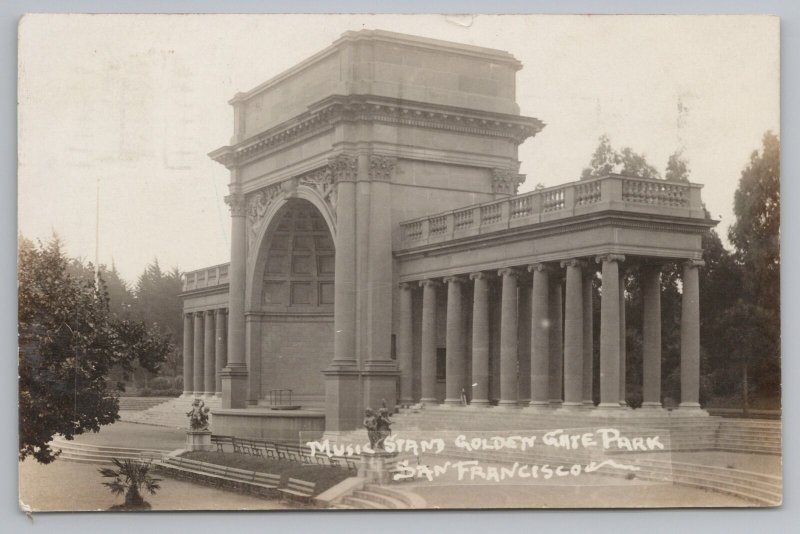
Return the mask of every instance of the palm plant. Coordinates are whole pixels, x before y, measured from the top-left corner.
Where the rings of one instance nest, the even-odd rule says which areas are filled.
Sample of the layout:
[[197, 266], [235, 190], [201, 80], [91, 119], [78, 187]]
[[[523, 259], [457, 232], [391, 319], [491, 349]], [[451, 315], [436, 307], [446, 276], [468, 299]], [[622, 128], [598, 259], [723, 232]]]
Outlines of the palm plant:
[[112, 458], [112, 462], [117, 468], [100, 468], [99, 471], [102, 476], [113, 480], [103, 483], [115, 495], [125, 494], [125, 502], [123, 507], [128, 508], [149, 507], [140, 494], [143, 489], [154, 495], [160, 487], [159, 483], [161, 479], [149, 476], [150, 465], [139, 461], [128, 459], [121, 461], [116, 458]]

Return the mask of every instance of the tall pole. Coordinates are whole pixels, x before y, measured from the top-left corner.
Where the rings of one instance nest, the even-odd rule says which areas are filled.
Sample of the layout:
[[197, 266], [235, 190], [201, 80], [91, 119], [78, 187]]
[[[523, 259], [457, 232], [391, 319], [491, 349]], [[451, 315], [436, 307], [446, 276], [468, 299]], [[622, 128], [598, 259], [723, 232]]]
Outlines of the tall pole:
[[95, 240], [95, 283], [97, 288], [99, 289], [100, 268], [99, 265], [99, 235], [100, 205], [99, 201], [100, 189], [100, 178], [98, 177], [96, 181], [96, 214], [95, 227], [96, 231]]

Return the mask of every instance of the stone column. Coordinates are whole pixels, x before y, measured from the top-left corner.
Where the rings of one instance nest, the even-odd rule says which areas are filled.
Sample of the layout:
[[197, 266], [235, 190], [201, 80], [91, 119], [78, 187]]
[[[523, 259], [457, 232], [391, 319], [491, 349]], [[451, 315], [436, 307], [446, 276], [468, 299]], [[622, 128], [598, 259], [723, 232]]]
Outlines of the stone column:
[[472, 390], [471, 406], [481, 406], [486, 407], [490, 406], [489, 396], [489, 293], [488, 282], [486, 273], [476, 272], [469, 275], [474, 282], [473, 293], [472, 336], [472, 374], [471, 383], [475, 384]]
[[423, 294], [421, 336], [421, 386], [421, 403], [426, 404], [437, 404], [436, 391], [436, 311], [437, 287], [441, 284], [433, 280], [425, 280], [419, 283], [423, 288]]
[[225, 308], [220, 308], [215, 311], [216, 342], [215, 351], [215, 392], [218, 397], [222, 395], [221, 375], [222, 369], [227, 365], [227, 312]]
[[193, 332], [194, 336], [193, 351], [194, 359], [193, 374], [194, 396], [202, 396], [204, 392], [204, 312], [194, 312], [194, 327]]
[[501, 329], [500, 334], [501, 338], [500, 363], [500, 398], [497, 405], [507, 407], [514, 407], [518, 406], [517, 383], [517, 329], [518, 325], [517, 304], [517, 272], [509, 268], [499, 269], [498, 274], [502, 279]]
[[699, 300], [699, 268], [705, 264], [702, 260], [689, 260], [683, 264], [683, 285], [681, 323], [681, 398], [680, 409], [688, 411], [696, 410], [700, 413], [699, 394], [700, 368], [700, 333]]
[[462, 390], [465, 386], [465, 355], [462, 324], [462, 288], [463, 278], [454, 276], [444, 278], [448, 288], [446, 318], [446, 394], [444, 403], [450, 405], [461, 405], [461, 396]]
[[651, 266], [643, 267], [641, 273], [643, 304], [643, 408], [661, 408], [661, 278], [661, 266]]
[[326, 388], [326, 432], [334, 433], [353, 430], [360, 426], [359, 400], [361, 396], [357, 366], [355, 337], [356, 333], [356, 218], [355, 183], [358, 170], [358, 160], [354, 155], [340, 154], [329, 159], [329, 167], [336, 183], [337, 198], [336, 207], [335, 263], [334, 308], [334, 358], [324, 372]]
[[[356, 329], [368, 334], [360, 346], [365, 406], [379, 407], [385, 401], [391, 413], [397, 401], [397, 383], [399, 375], [396, 361], [391, 359], [391, 352], [393, 281], [392, 220], [387, 214], [387, 207], [391, 205], [392, 179], [397, 162], [396, 158], [370, 153], [365, 159], [368, 182], [368, 194], [363, 200], [366, 205], [366, 213], [362, 212], [363, 205], [359, 205], [357, 226], [368, 226], [358, 241], [357, 253], [365, 252], [366, 270], [358, 275], [367, 277], [358, 287], [366, 290], [358, 298], [358, 307], [366, 311], [366, 316]], [[359, 168], [359, 182], [362, 175]], [[363, 220], [361, 215], [366, 215], [367, 219]]]
[[550, 324], [549, 355], [549, 404], [554, 407], [560, 407], [563, 399], [562, 385], [563, 381], [563, 305], [561, 278], [561, 272], [554, 272], [550, 277], [549, 320]]
[[203, 388], [205, 397], [212, 397], [215, 393], [216, 358], [215, 354], [216, 342], [215, 344], [214, 310], [206, 310], [204, 320], [204, 373]]
[[620, 311], [619, 315], [620, 331], [620, 359], [619, 384], [620, 388], [619, 397], [620, 406], [627, 407], [626, 388], [626, 312], [625, 283], [626, 273], [624, 269], [620, 269], [619, 292], [619, 307]]
[[595, 271], [588, 269], [584, 271], [583, 288], [583, 405], [589, 407], [594, 407], [593, 394], [593, 378], [594, 374], [593, 361], [594, 346], [593, 339], [593, 290], [592, 283], [595, 277]]
[[600, 409], [620, 409], [619, 398], [620, 388], [619, 384], [620, 360], [620, 335], [619, 262], [624, 261], [625, 256], [614, 254], [608, 254], [597, 258], [597, 262], [602, 262], [602, 289], [601, 312], [600, 357]]
[[536, 408], [544, 408], [549, 406], [549, 364], [550, 352], [549, 348], [551, 324], [549, 318], [549, 269], [545, 264], [530, 265], [528, 270], [533, 273], [533, 285], [531, 299], [531, 397], [530, 406]]
[[583, 292], [582, 285], [584, 264], [578, 260], [569, 260], [561, 263], [562, 267], [566, 267], [566, 287], [564, 333], [564, 400], [563, 407], [569, 409], [583, 406], [583, 352], [584, 348], [583, 339]]
[[531, 303], [531, 289], [530, 279], [526, 277], [520, 272], [518, 291], [518, 364], [517, 381], [519, 406], [529, 406], [531, 398], [530, 388], [531, 384]]
[[397, 358], [400, 374], [400, 404], [406, 406], [413, 404], [413, 303], [412, 284], [403, 282], [400, 286], [399, 303], [399, 330], [397, 336]]
[[[248, 372], [245, 360], [245, 323], [244, 308], [246, 281], [246, 231], [246, 204], [244, 195], [235, 191], [225, 198], [230, 208], [232, 222], [231, 229], [231, 256], [229, 269], [228, 334], [227, 366], [221, 371], [222, 408], [242, 408], [246, 406]], [[238, 187], [238, 177], [234, 176], [233, 185]]]
[[193, 376], [193, 369], [194, 365], [193, 354], [194, 347], [193, 330], [193, 318], [191, 313], [184, 313], [183, 336], [183, 397], [190, 397], [194, 395]]

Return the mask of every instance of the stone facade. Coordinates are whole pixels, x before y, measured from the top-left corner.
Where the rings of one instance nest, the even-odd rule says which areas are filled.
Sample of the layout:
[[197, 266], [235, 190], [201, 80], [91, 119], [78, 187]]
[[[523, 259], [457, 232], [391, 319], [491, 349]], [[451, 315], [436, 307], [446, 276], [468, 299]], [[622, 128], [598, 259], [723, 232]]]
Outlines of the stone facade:
[[[291, 389], [304, 413], [324, 409], [324, 429], [331, 434], [358, 428], [364, 407], [416, 403], [512, 408], [578, 410], [592, 403], [591, 377], [601, 373], [600, 410], [620, 409], [624, 394], [624, 305], [618, 277], [624, 269], [639, 269], [645, 279], [645, 397], [649, 408], [660, 407], [660, 350], [658, 266], [667, 262], [684, 263], [684, 304], [682, 344], [683, 410], [698, 409], [699, 330], [697, 273], [701, 235], [715, 222], [705, 219], [697, 184], [678, 184], [613, 175], [519, 195], [518, 145], [545, 127], [538, 119], [520, 116], [515, 99], [515, 74], [522, 66], [506, 52], [378, 31], [348, 32], [332, 46], [258, 87], [234, 97], [234, 135], [230, 144], [210, 154], [230, 170], [231, 264], [186, 274], [185, 287], [185, 363], [188, 395], [222, 392], [223, 408], [214, 418], [235, 433], [236, 422], [267, 418], [271, 390]], [[592, 340], [591, 279], [602, 275], [601, 338]], [[226, 341], [225, 357], [214, 339], [199, 334], [219, 325], [218, 307], [227, 309]], [[600, 369], [592, 368], [593, 343], [600, 344]]]

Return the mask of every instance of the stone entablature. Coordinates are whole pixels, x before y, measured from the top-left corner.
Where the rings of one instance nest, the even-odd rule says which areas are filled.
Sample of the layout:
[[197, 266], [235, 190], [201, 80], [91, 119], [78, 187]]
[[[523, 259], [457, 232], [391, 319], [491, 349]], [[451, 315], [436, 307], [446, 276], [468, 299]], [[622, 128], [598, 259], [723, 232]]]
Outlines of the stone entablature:
[[518, 145], [544, 128], [545, 123], [536, 118], [517, 115], [485, 112], [448, 106], [379, 97], [372, 95], [353, 95], [345, 96], [335, 95], [324, 99], [294, 118], [232, 145], [219, 148], [209, 154], [211, 158], [229, 168], [234, 168], [265, 156], [285, 146], [329, 129], [340, 123], [374, 122], [397, 126], [408, 126], [462, 133], [480, 136], [505, 138]]

